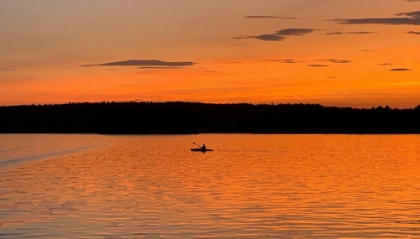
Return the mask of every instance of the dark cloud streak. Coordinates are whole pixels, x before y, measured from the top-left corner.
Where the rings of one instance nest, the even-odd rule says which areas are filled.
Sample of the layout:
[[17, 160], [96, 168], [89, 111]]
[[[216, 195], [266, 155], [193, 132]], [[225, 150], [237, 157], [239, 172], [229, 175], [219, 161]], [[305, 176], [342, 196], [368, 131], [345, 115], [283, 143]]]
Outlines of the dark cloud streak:
[[196, 64], [193, 62], [170, 62], [158, 60], [126, 60], [124, 61], [120, 61], [104, 63], [96, 64], [91, 64], [81, 65], [81, 67], [85, 67], [104, 66], [130, 66], [151, 67], [178, 67], [191, 66]]
[[300, 36], [308, 34], [316, 30], [314, 29], [296, 28], [287, 28], [289, 29], [284, 29], [279, 31], [278, 30], [276, 34], [278, 35], [285, 36]]
[[263, 60], [261, 61], [268, 62], [275, 62], [288, 64], [292, 64], [304, 62], [306, 61], [297, 61], [293, 59], [273, 59], [271, 60]]
[[271, 34], [263, 34], [256, 36], [243, 36], [243, 35], [232, 37], [232, 39], [240, 39], [238, 40], [245, 39], [255, 39], [265, 41], [282, 41], [286, 39], [285, 35], [286, 36], [300, 36], [305, 35], [311, 33], [317, 29], [294, 28], [289, 28], [287, 29], [283, 29]]
[[136, 68], [139, 69], [180, 69], [184, 67], [176, 67], [178, 66], [170, 67], [160, 67], [156, 66], [156, 67], [151, 66], [147, 67], [149, 66], [144, 66]]
[[306, 61], [298, 61], [291, 59], [286, 59], [282, 60], [275, 60], [276, 62], [290, 64], [292, 64], [304, 62]]
[[390, 71], [398, 72], [407, 71], [411, 71], [411, 69], [405, 68], [393, 68], [395, 69], [390, 69]]
[[406, 33], [412, 34], [419, 35], [420, 35], [420, 32], [410, 31]]
[[420, 25], [420, 11], [415, 11], [413, 12], [397, 13], [396, 16], [404, 16], [406, 17], [384, 18], [370, 18], [350, 19], [336, 19], [332, 20], [340, 24], [374, 24], [395, 25]]
[[347, 60], [333, 59], [322, 59], [320, 60], [315, 60], [318, 61], [322, 61], [334, 63], [339, 64], [348, 64], [353, 62], [351, 60]]
[[344, 32], [339, 31], [335, 32], [330, 32], [325, 34], [328, 35], [336, 35], [351, 34], [357, 35], [372, 34], [376, 32], [367, 32], [363, 31], [355, 32]]
[[255, 38], [259, 40], [268, 41], [282, 41], [286, 38], [285, 37], [273, 34], [264, 34], [262, 35], [256, 36]]
[[234, 36], [236, 37], [232, 37], [232, 39], [242, 40], [243, 39], [253, 39], [257, 37], [255, 36]]
[[330, 59], [329, 62], [340, 64], [348, 64], [352, 62], [351, 60], [342, 60], [334, 59]]

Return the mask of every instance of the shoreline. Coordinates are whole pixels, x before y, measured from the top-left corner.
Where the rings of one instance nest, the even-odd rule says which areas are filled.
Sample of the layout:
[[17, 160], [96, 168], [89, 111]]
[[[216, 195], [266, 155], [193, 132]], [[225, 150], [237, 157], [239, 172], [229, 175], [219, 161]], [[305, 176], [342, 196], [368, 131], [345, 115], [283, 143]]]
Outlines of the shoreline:
[[113, 102], [109, 103], [76, 103], [56, 105], [31, 105], [0, 107], [0, 133], [40, 133], [101, 134], [105, 135], [116, 134], [130, 135], [135, 134], [166, 135], [212, 133], [289, 134], [420, 134], [420, 105], [411, 109], [392, 109], [388, 107], [380, 107], [368, 109], [362, 109], [330, 107], [314, 104], [280, 104], [276, 105], [228, 104], [215, 104], [180, 102], [153, 103], [141, 102], [134, 102], [118, 103]]

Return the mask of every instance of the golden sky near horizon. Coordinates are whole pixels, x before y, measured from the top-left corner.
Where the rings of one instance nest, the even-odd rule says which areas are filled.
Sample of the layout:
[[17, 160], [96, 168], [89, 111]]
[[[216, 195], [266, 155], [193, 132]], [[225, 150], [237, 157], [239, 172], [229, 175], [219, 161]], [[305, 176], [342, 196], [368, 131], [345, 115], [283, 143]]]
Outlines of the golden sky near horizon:
[[0, 105], [6, 105], [109, 101], [175, 101], [274, 103], [319, 103], [325, 105], [359, 107], [386, 106], [405, 108], [415, 107], [420, 104], [420, 0], [357, 0], [349, 1], [327, 0], [193, 0], [74, 0], [70, 1], [58, 0], [1, 0], [0, 8]]

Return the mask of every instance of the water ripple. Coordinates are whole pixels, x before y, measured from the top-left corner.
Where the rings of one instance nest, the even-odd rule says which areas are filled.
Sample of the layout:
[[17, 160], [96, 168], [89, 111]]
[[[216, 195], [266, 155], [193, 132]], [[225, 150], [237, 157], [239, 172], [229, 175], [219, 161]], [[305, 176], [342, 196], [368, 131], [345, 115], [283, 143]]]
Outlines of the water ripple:
[[[105, 138], [93, 135], [69, 136], [62, 135], [43, 140], [44, 145], [34, 146], [39, 157], [26, 160], [0, 168], [0, 238], [294, 238], [420, 238], [420, 152], [420, 136], [291, 135], [215, 135], [191, 136], [110, 136]], [[216, 150], [205, 154], [190, 152], [188, 146], [199, 139]], [[99, 142], [108, 142], [104, 147], [92, 147]], [[49, 147], [64, 149], [54, 153]], [[18, 151], [15, 155], [25, 155]]]

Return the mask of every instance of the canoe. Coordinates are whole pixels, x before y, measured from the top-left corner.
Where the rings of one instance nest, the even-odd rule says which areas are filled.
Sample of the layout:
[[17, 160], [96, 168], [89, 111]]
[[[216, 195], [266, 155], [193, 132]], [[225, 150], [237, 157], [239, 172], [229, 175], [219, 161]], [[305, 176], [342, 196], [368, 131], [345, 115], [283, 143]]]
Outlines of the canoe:
[[200, 152], [213, 151], [213, 149], [208, 149], [204, 150], [200, 148], [191, 148], [191, 151], [196, 152]]

